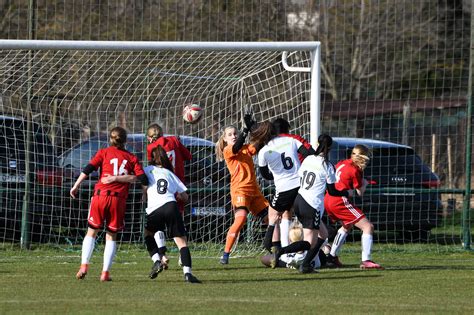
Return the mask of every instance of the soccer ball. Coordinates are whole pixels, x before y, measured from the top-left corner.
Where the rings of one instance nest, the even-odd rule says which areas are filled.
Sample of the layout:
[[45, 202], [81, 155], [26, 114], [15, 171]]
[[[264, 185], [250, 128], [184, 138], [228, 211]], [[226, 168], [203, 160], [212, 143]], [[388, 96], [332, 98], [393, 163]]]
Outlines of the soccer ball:
[[191, 123], [193, 124], [198, 122], [202, 116], [202, 109], [199, 105], [195, 104], [188, 104], [184, 107], [183, 112], [183, 118], [186, 122]]

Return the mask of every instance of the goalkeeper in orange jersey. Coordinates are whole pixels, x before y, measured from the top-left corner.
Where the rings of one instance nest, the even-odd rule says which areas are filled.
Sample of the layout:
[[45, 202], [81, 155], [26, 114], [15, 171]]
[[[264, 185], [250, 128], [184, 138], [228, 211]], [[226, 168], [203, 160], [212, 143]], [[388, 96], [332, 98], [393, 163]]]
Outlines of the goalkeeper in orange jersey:
[[257, 148], [251, 144], [244, 144], [248, 134], [256, 122], [252, 119], [251, 114], [246, 114], [244, 117], [245, 126], [240, 134], [235, 126], [226, 126], [216, 145], [216, 156], [219, 161], [225, 160], [226, 164], [231, 175], [231, 202], [234, 213], [234, 221], [227, 234], [225, 247], [223, 255], [220, 260], [220, 264], [228, 264], [229, 260], [230, 252], [238, 236], [240, 231], [245, 224], [249, 212], [258, 217], [266, 219], [269, 205], [266, 199], [261, 192], [256, 177], [253, 160], [253, 156], [257, 154]]

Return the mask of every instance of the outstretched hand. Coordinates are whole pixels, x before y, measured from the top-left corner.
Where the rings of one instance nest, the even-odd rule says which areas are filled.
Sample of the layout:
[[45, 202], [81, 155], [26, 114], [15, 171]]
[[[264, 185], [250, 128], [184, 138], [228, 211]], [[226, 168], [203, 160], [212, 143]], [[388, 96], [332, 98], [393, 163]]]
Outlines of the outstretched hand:
[[252, 114], [248, 113], [244, 115], [244, 122], [246, 129], [251, 130], [252, 128], [256, 123], [256, 121], [252, 119]]

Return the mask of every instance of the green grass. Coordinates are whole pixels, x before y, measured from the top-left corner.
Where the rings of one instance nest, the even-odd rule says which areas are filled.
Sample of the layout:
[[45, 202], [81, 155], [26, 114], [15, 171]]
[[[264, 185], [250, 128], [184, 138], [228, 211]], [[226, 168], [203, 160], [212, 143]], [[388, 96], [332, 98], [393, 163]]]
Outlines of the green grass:
[[101, 250], [95, 251], [89, 274], [85, 280], [79, 281], [74, 278], [80, 262], [80, 252], [46, 248], [24, 251], [7, 248], [0, 249], [0, 313], [87, 313], [91, 314], [116, 313], [162, 313], [166, 314], [185, 313], [193, 314], [242, 313], [333, 313], [474, 313], [474, 253], [455, 249], [441, 252], [430, 249], [423, 251], [418, 247], [412, 251], [397, 251], [388, 246], [378, 245], [373, 259], [387, 267], [384, 271], [362, 271], [358, 269], [359, 249], [357, 245], [347, 247], [342, 258], [347, 267], [339, 270], [322, 270], [319, 274], [300, 275], [295, 270], [283, 269], [272, 270], [262, 266], [257, 257], [233, 258], [228, 266], [220, 266], [216, 258], [200, 258], [195, 255], [193, 270], [204, 284], [184, 284], [182, 272], [177, 266], [176, 256], [171, 259], [172, 267], [153, 280], [147, 278], [151, 263], [144, 249], [132, 248], [119, 250], [117, 258], [111, 272], [113, 283], [99, 283], [99, 278], [102, 262]]

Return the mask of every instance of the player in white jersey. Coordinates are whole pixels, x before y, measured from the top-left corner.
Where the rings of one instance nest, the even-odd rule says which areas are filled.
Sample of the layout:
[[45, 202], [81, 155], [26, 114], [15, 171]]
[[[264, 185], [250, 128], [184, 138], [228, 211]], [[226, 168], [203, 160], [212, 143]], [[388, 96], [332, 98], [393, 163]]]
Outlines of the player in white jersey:
[[163, 270], [161, 263], [161, 258], [158, 252], [158, 246], [153, 235], [158, 231], [163, 231], [167, 228], [168, 236], [173, 238], [179, 249], [185, 281], [191, 283], [201, 283], [191, 272], [192, 261], [186, 238], [187, 234], [183, 220], [178, 208], [177, 199], [186, 202], [188, 198], [186, 191], [186, 187], [173, 172], [173, 168], [165, 150], [160, 145], [152, 150], [152, 158], [151, 165], [145, 168], [145, 173], [147, 176], [149, 184], [146, 189], [147, 200], [145, 234], [145, 243], [148, 251], [154, 262], [152, 269], [149, 276], [152, 279], [156, 278], [159, 272]]
[[[336, 181], [334, 166], [328, 160], [329, 153], [332, 143], [332, 138], [328, 135], [322, 134], [318, 139], [318, 147], [314, 155], [308, 156], [303, 162], [298, 172], [300, 179], [300, 187], [294, 205], [295, 213], [298, 219], [302, 223], [304, 234], [304, 240], [310, 244], [308, 252], [299, 268], [300, 273], [309, 273], [314, 271], [311, 262], [319, 251], [325, 240], [318, 237], [321, 216], [323, 211], [324, 201], [324, 195], [327, 189], [329, 195], [349, 197], [349, 191], [338, 191], [334, 185]], [[272, 260], [272, 267], [276, 266], [276, 263], [282, 254], [294, 252], [294, 248], [290, 248], [292, 244], [279, 250], [272, 248], [274, 256]]]
[[[258, 139], [263, 145], [258, 154], [258, 163], [260, 172], [265, 179], [270, 180], [274, 179], [275, 190], [275, 194], [270, 202], [271, 206], [269, 210], [269, 224], [265, 238], [265, 248], [270, 251], [272, 245], [285, 247], [290, 244], [288, 238], [291, 215], [291, 209], [298, 192], [300, 183], [298, 172], [302, 160], [309, 155], [314, 154], [314, 150], [309, 143], [299, 136], [289, 134], [290, 125], [284, 118], [278, 118], [272, 123], [266, 122], [261, 124], [253, 137]], [[279, 226], [281, 230], [279, 235], [277, 222], [281, 218]], [[277, 241], [279, 236], [280, 244]]]

